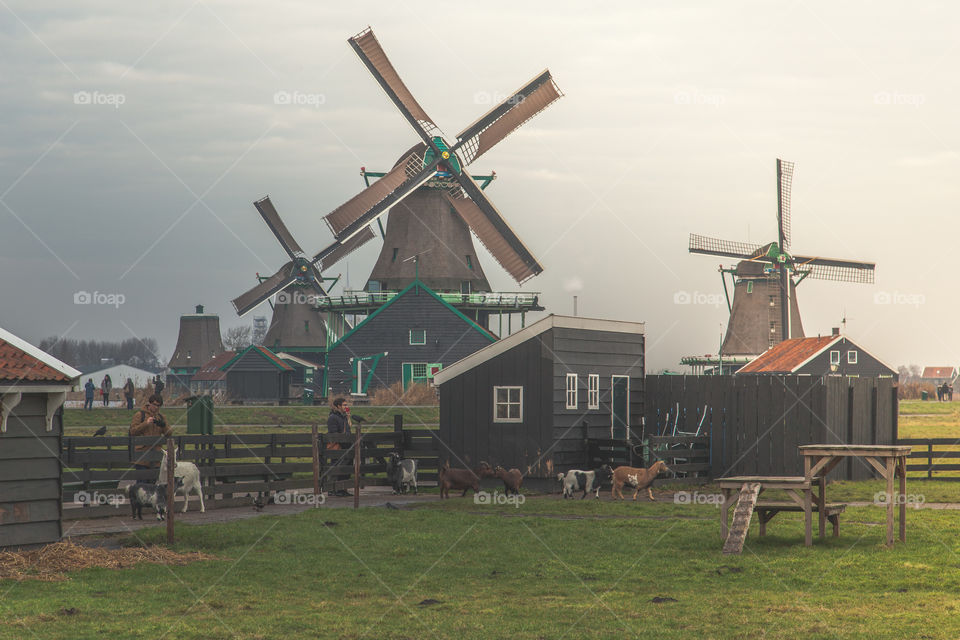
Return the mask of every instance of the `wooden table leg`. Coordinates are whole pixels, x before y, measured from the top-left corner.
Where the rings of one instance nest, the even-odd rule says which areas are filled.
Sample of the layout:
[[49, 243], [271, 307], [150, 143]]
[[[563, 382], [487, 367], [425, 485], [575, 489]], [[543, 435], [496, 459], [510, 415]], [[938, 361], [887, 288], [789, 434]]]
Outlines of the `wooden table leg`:
[[728, 534], [728, 523], [729, 509], [732, 502], [732, 498], [731, 496], [732, 490], [728, 489], [722, 489], [723, 501], [720, 511], [721, 521], [721, 538], [725, 541]]
[[905, 530], [906, 532], [905, 521], [906, 508], [905, 499], [905, 458], [901, 457], [897, 462], [897, 467], [899, 471], [899, 538], [901, 542], [905, 542]]
[[805, 531], [805, 546], [812, 546], [812, 485], [809, 485], [803, 492]]
[[894, 543], [894, 514], [896, 494], [894, 492], [895, 468], [895, 461], [893, 456], [886, 458], [886, 468], [885, 472], [887, 499], [887, 528], [886, 543], [888, 547], [892, 547]]
[[825, 477], [821, 476], [818, 487], [819, 491], [818, 501], [819, 515], [819, 535], [821, 538], [825, 538], [825, 526], [826, 522], [825, 507], [826, 502], [825, 499]]

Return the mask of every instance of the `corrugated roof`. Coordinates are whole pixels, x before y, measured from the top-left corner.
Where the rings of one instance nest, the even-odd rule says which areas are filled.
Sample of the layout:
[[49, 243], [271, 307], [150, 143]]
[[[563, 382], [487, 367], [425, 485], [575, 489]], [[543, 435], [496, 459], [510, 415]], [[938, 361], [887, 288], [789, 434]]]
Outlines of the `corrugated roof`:
[[197, 373], [192, 376], [191, 381], [209, 381], [213, 382], [222, 380], [227, 376], [225, 372], [221, 370], [221, 367], [231, 360], [237, 353], [233, 351], [226, 351], [217, 355], [202, 366]]
[[785, 340], [772, 347], [745, 366], [739, 370], [738, 374], [763, 373], [791, 373], [808, 360], [828, 347], [835, 341], [841, 339], [841, 336], [827, 336], [823, 337], [799, 338]]
[[22, 381], [70, 383], [82, 374], [75, 369], [8, 332], [0, 329], [0, 381], [7, 382], [18, 382]]
[[955, 377], [956, 371], [954, 367], [948, 366], [939, 367], [933, 366], [929, 366], [924, 368], [921, 378], [951, 378]]

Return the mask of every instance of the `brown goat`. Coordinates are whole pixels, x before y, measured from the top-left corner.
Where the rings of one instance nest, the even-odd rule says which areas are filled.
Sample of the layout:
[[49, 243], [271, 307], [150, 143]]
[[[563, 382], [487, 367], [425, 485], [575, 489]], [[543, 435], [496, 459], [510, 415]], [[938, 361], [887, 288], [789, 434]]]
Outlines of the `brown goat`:
[[648, 469], [623, 466], [618, 467], [613, 471], [611, 496], [612, 500], [618, 496], [622, 501], [623, 497], [622, 488], [625, 484], [636, 489], [631, 499], [636, 500], [637, 495], [641, 489], [646, 489], [651, 501], [655, 501], [650, 487], [657, 476], [661, 471], [670, 471], [664, 461], [658, 460]]
[[438, 484], [440, 488], [440, 499], [449, 498], [450, 489], [463, 490], [461, 497], [465, 496], [468, 490], [472, 488], [475, 493], [479, 491], [479, 479], [493, 475], [493, 470], [487, 462], [481, 462], [479, 467], [475, 470], [456, 468], [450, 468], [449, 459], [438, 471]]
[[518, 469], [514, 468], [507, 471], [501, 466], [497, 466], [494, 470], [493, 476], [502, 480], [505, 487], [505, 493], [508, 495], [513, 494], [518, 496], [519, 490], [523, 480], [523, 475]]

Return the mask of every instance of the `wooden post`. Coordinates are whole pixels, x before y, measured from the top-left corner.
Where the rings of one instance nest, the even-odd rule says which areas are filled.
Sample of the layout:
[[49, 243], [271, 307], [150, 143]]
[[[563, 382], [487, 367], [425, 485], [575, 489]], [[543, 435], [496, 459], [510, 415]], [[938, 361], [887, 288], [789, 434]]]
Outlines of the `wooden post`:
[[906, 479], [905, 475], [906, 459], [906, 455], [897, 459], [896, 467], [899, 471], [899, 538], [901, 542], [905, 542], [906, 525], [905, 520], [906, 512], [905, 493]]
[[928, 443], [928, 479], [932, 479], [933, 450], [933, 445]]
[[395, 440], [397, 452], [400, 458], [404, 458], [405, 440], [405, 435], [403, 432], [403, 418], [402, 414], [394, 414], [394, 426]]
[[167, 437], [167, 464], [166, 473], [167, 477], [166, 516], [166, 532], [167, 544], [173, 544], [174, 540], [174, 507], [175, 485], [175, 449], [173, 437]]
[[354, 448], [354, 508], [357, 509], [359, 505], [360, 474], [361, 458], [361, 451], [362, 441], [361, 428], [358, 423], [356, 426], [356, 436]]
[[894, 543], [894, 514], [896, 494], [894, 492], [895, 468], [895, 457], [891, 455], [886, 460], [885, 474], [887, 498], [886, 521], [887, 526], [886, 539], [886, 543], [888, 547], [893, 547]]
[[315, 497], [320, 495], [320, 454], [318, 436], [318, 425], [315, 423], [312, 424], [311, 440], [312, 444], [313, 468], [314, 492]]

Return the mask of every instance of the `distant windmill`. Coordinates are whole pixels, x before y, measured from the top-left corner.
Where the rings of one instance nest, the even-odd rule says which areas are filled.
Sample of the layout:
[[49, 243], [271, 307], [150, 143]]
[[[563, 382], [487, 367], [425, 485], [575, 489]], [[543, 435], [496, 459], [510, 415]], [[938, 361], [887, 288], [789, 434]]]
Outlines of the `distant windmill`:
[[777, 212], [778, 240], [762, 245], [724, 240], [690, 234], [689, 252], [740, 260], [735, 268], [720, 268], [725, 293], [727, 293], [726, 273], [730, 274], [734, 284], [734, 297], [732, 306], [727, 295], [730, 317], [722, 348], [722, 356], [757, 355], [788, 337], [804, 337], [796, 295], [796, 286], [807, 277], [823, 280], [873, 284], [875, 263], [789, 254], [791, 241], [790, 200], [794, 164], [777, 159]]

